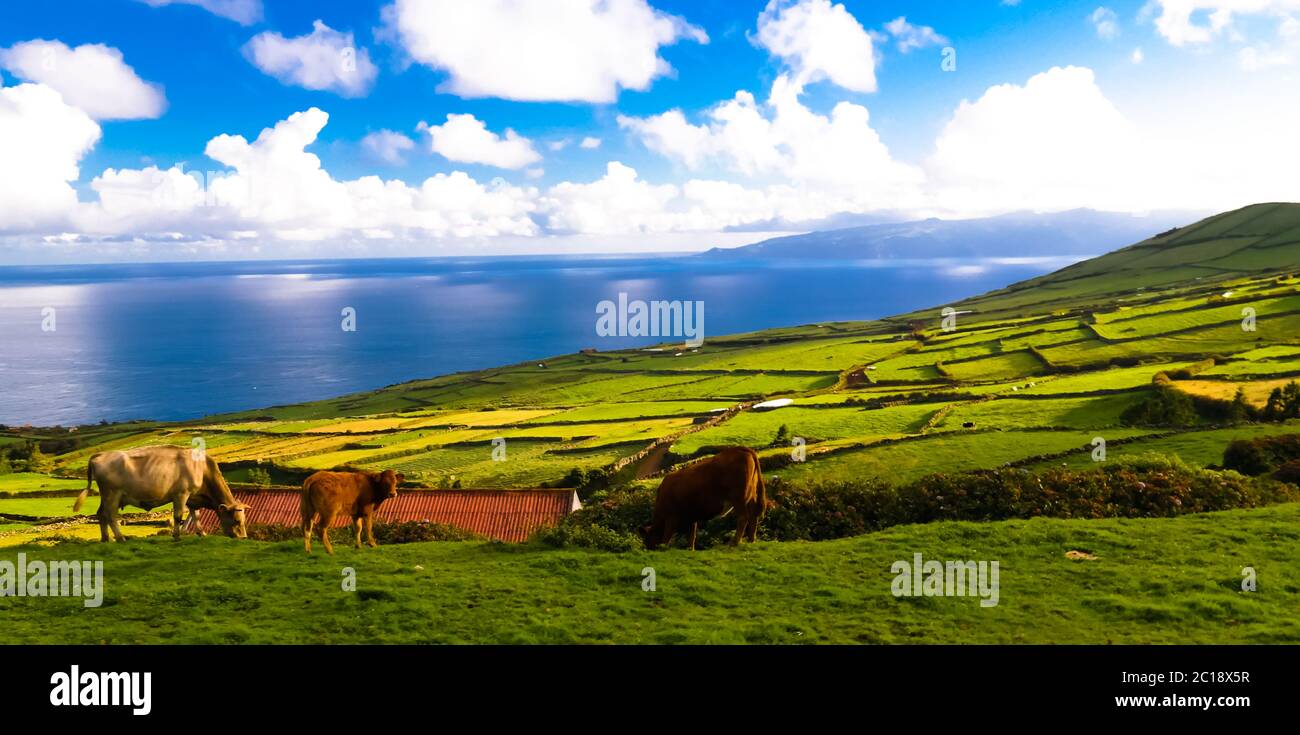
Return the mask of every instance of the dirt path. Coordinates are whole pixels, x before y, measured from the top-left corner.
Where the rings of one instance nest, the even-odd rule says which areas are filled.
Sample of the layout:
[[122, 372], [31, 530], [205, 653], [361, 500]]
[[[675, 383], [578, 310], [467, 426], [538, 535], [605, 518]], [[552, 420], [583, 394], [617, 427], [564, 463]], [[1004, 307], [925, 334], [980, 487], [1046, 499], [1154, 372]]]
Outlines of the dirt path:
[[663, 465], [671, 443], [661, 443], [651, 448], [650, 452], [646, 456], [638, 465], [636, 470], [635, 479], [639, 480], [646, 479], [666, 469]]

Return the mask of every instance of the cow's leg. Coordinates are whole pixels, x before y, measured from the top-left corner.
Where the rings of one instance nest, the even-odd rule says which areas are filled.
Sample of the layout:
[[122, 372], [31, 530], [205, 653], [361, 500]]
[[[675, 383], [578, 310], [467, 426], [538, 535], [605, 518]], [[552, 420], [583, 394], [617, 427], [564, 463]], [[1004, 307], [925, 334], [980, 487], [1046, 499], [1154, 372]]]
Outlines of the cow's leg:
[[690, 550], [694, 551], [696, 548], [696, 540], [698, 528], [698, 523], [696, 522], [691, 524]]
[[377, 546], [373, 531], [373, 515], [367, 515], [365, 518], [365, 529], [368, 545], [373, 548]]
[[190, 508], [185, 527], [185, 532], [191, 532], [200, 537], [207, 536], [203, 530], [199, 521], [199, 509]]
[[748, 513], [741, 511], [737, 511], [737, 529], [731, 541], [731, 546], [738, 546], [745, 533], [748, 519]]
[[100, 505], [96, 513], [96, 516], [100, 526], [101, 534], [101, 543], [107, 543], [109, 540], [109, 522], [107, 512], [108, 505], [110, 497], [108, 493], [101, 493]]
[[119, 516], [120, 508], [116, 507], [111, 507], [108, 511], [108, 522], [111, 529], [117, 542], [123, 542], [127, 539], [121, 530], [119, 523]]
[[302, 523], [302, 529], [303, 533], [305, 550], [307, 554], [311, 554], [311, 535], [313, 531], [314, 514], [305, 514]]
[[359, 550], [361, 547], [361, 542], [363, 523], [363, 516], [358, 516], [353, 519], [354, 533], [354, 548]]
[[319, 537], [328, 554], [333, 556], [333, 548], [329, 538], [329, 530], [332, 525], [334, 519], [334, 515], [323, 512], [319, 515], [318, 524]]
[[178, 542], [181, 536], [183, 523], [184, 513], [186, 506], [187, 494], [182, 493], [173, 499], [172, 525], [173, 531], [173, 539]]

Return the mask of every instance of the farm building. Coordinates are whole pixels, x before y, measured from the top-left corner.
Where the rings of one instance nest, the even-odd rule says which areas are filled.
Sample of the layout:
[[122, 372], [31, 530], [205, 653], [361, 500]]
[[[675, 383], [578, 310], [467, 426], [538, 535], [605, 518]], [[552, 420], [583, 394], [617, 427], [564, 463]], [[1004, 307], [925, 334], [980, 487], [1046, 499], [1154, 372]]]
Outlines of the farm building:
[[[401, 489], [396, 497], [384, 502], [375, 514], [376, 523], [394, 523], [420, 521], [450, 525], [488, 538], [508, 542], [523, 542], [539, 528], [556, 524], [561, 518], [582, 507], [574, 489], [479, 490], [467, 489], [442, 490], [422, 489]], [[301, 525], [300, 505], [301, 491], [297, 488], [233, 489], [236, 499], [248, 506], [246, 516], [249, 524], [297, 527]], [[218, 531], [216, 513], [204, 509], [200, 515], [200, 525], [206, 533]], [[344, 527], [352, 523], [349, 516], [335, 518], [334, 527]]]

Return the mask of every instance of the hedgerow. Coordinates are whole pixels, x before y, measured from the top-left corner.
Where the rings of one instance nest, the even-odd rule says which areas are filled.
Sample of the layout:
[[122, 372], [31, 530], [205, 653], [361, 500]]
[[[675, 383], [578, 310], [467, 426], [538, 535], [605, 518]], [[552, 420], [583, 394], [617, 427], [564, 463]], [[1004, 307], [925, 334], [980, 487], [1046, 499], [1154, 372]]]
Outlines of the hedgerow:
[[[1157, 455], [1109, 463], [1097, 469], [1077, 470], [1058, 468], [1036, 473], [1016, 468], [933, 474], [898, 487], [875, 479], [847, 480], [805, 484], [774, 478], [767, 483], [770, 506], [758, 532], [762, 540], [818, 541], [859, 535], [898, 525], [942, 521], [992, 521], [1021, 518], [1151, 518], [1300, 501], [1300, 488], [1271, 478], [1248, 477], [1237, 472], [1205, 470]], [[638, 531], [651, 520], [655, 491], [651, 488], [626, 488], [597, 495], [591, 504], [565, 518], [556, 528], [541, 532], [537, 538], [554, 546], [585, 546], [615, 550], [637, 548]], [[697, 549], [728, 541], [736, 522], [728, 515], [703, 525], [698, 532]]]

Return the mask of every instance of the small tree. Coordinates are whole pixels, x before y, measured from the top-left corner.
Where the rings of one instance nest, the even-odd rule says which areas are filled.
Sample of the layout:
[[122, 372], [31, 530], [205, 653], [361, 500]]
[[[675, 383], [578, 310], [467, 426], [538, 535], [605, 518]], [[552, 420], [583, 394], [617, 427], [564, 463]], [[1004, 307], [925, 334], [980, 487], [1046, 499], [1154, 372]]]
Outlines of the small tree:
[[1242, 423], [1250, 420], [1254, 411], [1246, 399], [1244, 389], [1239, 387], [1236, 392], [1229, 411], [1229, 420], [1234, 423]]
[[788, 443], [790, 439], [790, 431], [787, 425], [782, 424], [778, 429], [772, 443], [773, 446], [780, 446]]
[[30, 446], [26, 468], [28, 472], [45, 474], [53, 469], [53, 462], [51, 458], [41, 452], [39, 443], [33, 442]]

